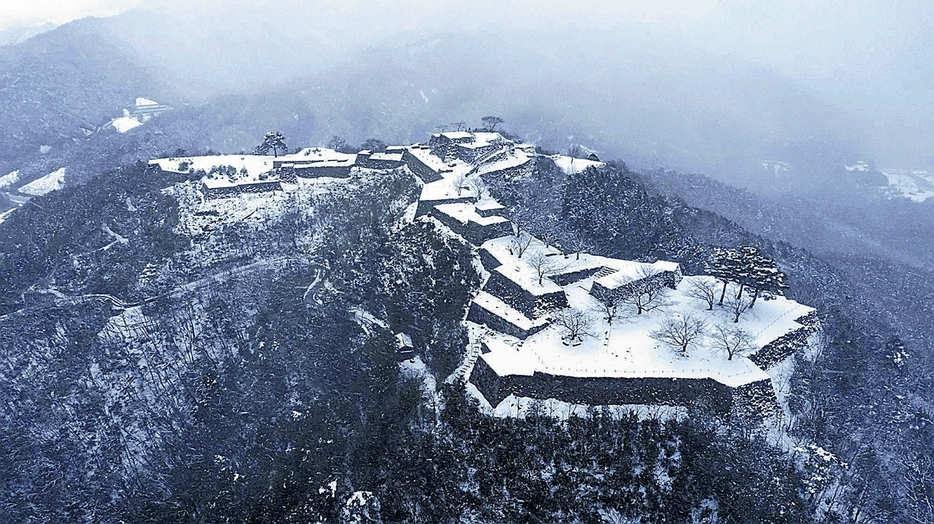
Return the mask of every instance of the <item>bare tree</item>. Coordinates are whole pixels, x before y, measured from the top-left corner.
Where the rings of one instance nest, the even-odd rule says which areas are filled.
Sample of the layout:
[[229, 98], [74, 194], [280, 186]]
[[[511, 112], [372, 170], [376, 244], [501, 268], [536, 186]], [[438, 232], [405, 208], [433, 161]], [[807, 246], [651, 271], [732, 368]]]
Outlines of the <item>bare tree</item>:
[[530, 254], [526, 259], [526, 262], [535, 272], [538, 278], [538, 285], [541, 286], [543, 282], [543, 277], [549, 273], [558, 270], [560, 267], [554, 257], [547, 254], [544, 249], [540, 249]]
[[456, 175], [452, 181], [452, 183], [457, 191], [457, 195], [461, 196], [462, 192], [465, 187], [467, 180], [467, 176], [465, 172], [461, 172]]
[[660, 273], [650, 266], [641, 266], [637, 272], [637, 279], [630, 283], [631, 289], [631, 293], [624, 300], [635, 307], [637, 311], [637, 315], [666, 306], [668, 303], [663, 297], [664, 290], [656, 275]]
[[593, 249], [593, 245], [580, 234], [571, 233], [567, 241], [567, 247], [571, 252], [575, 253], [576, 260], [580, 259], [581, 252]]
[[492, 115], [482, 117], [481, 120], [486, 130], [491, 132], [495, 130], [496, 126], [503, 123], [504, 121], [501, 117]]
[[479, 175], [477, 175], [467, 178], [466, 183], [467, 188], [473, 193], [475, 197], [478, 201], [483, 198], [483, 194], [486, 189], [486, 186]]
[[741, 294], [736, 296], [731, 294], [727, 299], [726, 303], [728, 310], [734, 315], [733, 322], [738, 323], [741, 316], [751, 305], [751, 301], [747, 300], [745, 296]]
[[563, 328], [565, 333], [563, 340], [567, 343], [576, 341], [581, 342], [584, 336], [594, 336], [590, 331], [594, 323], [592, 316], [586, 312], [575, 309], [568, 308], [557, 312], [551, 316], [552, 321]]
[[631, 317], [626, 308], [620, 307], [622, 300], [618, 299], [612, 299], [607, 301], [599, 300], [595, 301], [597, 305], [592, 308], [592, 311], [602, 316], [603, 320], [607, 322], [607, 324], [612, 326], [615, 320], [620, 319], [629, 318]]
[[708, 305], [708, 310], [712, 310], [717, 300], [717, 285], [706, 279], [696, 278], [691, 280], [686, 295], [704, 302]]
[[532, 243], [533, 237], [528, 233], [515, 228], [514, 234], [510, 240], [510, 253], [515, 255], [520, 259], [522, 256]]
[[717, 324], [710, 335], [715, 342], [728, 356], [728, 360], [732, 360], [734, 355], [741, 355], [755, 348], [752, 336], [749, 332], [741, 328]]
[[706, 336], [707, 328], [706, 322], [689, 314], [678, 317], [669, 317], [660, 325], [658, 329], [651, 332], [650, 335], [654, 339], [678, 349], [682, 354], [686, 353], [690, 345], [694, 344]]

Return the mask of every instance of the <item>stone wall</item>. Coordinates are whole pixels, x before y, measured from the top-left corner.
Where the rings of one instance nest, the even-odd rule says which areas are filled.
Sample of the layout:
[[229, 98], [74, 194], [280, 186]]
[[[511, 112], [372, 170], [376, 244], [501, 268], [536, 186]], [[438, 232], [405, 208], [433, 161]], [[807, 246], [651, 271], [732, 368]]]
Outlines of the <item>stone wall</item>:
[[485, 269], [489, 272], [491, 272], [498, 267], [500, 267], [502, 264], [490, 251], [485, 248], [482, 248], [478, 250], [481, 263]]
[[588, 268], [577, 271], [551, 275], [547, 276], [558, 285], [563, 287], [574, 283], [592, 276], [604, 268], [602, 267], [598, 267], [594, 268]]
[[246, 184], [241, 184], [233, 186], [210, 188], [202, 183], [200, 187], [201, 192], [209, 199], [232, 197], [247, 193], [257, 193], [273, 191], [281, 191], [282, 187], [279, 181], [265, 181]]
[[464, 223], [449, 215], [440, 211], [436, 207], [431, 210], [431, 215], [455, 232], [463, 237], [469, 242], [475, 245], [479, 245], [488, 240], [504, 236], [511, 234], [512, 230], [511, 224], [507, 221], [486, 225], [471, 221]]
[[485, 285], [484, 290], [500, 299], [532, 319], [542, 312], [569, 307], [566, 295], [563, 290], [541, 295], [536, 295], [525, 289], [515, 282], [496, 271], [492, 271], [490, 277]]
[[752, 362], [763, 369], [767, 369], [779, 363], [798, 351], [805, 349], [808, 345], [808, 338], [819, 329], [819, 317], [814, 312], [794, 320], [803, 326], [774, 340], [749, 357]]
[[367, 157], [361, 159], [359, 155], [355, 165], [363, 168], [372, 169], [394, 169], [402, 166], [404, 163], [403, 161], [386, 159], [375, 159]]
[[477, 324], [484, 325], [498, 332], [510, 335], [523, 340], [528, 337], [544, 329], [549, 324], [543, 324], [527, 330], [512, 323], [491, 311], [473, 302], [472, 302], [468, 311], [466, 320]]
[[320, 166], [296, 165], [293, 170], [298, 177], [307, 178], [318, 178], [322, 177], [347, 178], [350, 176], [351, 166]]
[[403, 160], [410, 170], [420, 178], [425, 184], [437, 181], [442, 179], [441, 174], [423, 162], [417, 157], [407, 150], [403, 153]]
[[503, 178], [508, 179], [517, 177], [523, 174], [533, 166], [533, 160], [530, 160], [520, 165], [498, 170], [487, 172], [482, 174], [483, 179], [490, 179]]
[[[510, 394], [539, 399], [555, 399], [575, 404], [596, 405], [642, 404], [647, 405], [697, 406], [702, 405], [721, 413], [729, 412], [733, 404], [734, 396], [743, 393], [711, 379], [669, 378], [643, 377], [639, 378], [613, 377], [568, 377], [536, 372], [531, 376], [510, 375], [501, 377], [480, 357], [476, 363], [470, 378], [491, 405], [495, 406]], [[770, 390], [770, 380], [748, 388], [750, 394], [757, 392], [761, 394], [767, 386]]]
[[663, 287], [675, 288], [682, 279], [682, 275], [680, 269], [673, 271], [663, 271], [645, 278], [632, 281], [615, 288], [609, 288], [603, 285], [598, 282], [594, 282], [589, 293], [599, 300], [605, 303], [610, 303], [625, 299], [633, 295], [637, 289], [647, 289], [643, 286], [651, 286], [654, 290]]

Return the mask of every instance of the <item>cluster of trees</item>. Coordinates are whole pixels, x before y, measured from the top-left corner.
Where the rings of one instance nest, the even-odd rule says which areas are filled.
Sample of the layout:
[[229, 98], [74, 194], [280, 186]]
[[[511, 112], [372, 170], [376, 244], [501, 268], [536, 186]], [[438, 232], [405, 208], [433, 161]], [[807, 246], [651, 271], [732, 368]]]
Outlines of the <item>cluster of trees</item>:
[[[784, 275], [778, 268], [774, 260], [761, 254], [757, 247], [743, 246], [737, 249], [720, 249], [716, 251], [713, 261], [707, 266], [707, 272], [721, 281], [723, 285], [718, 304], [723, 305], [728, 285], [732, 283], [738, 286], [738, 291], [729, 304], [731, 310], [734, 314], [734, 323], [738, 321], [742, 313], [755, 305], [760, 293], [780, 293], [787, 288]], [[695, 289], [695, 293], [708, 301], [708, 295], [706, 290]], [[745, 292], [752, 296], [747, 303], [743, 297]]]
[[[504, 123], [504, 119], [495, 115], [489, 115], [481, 118], [482, 125], [481, 130], [491, 132], [495, 131], [496, 127]], [[450, 124], [442, 124], [435, 127], [436, 131], [445, 132], [450, 130], [459, 131], [466, 131], [470, 129], [466, 121], [462, 121], [451, 122]]]

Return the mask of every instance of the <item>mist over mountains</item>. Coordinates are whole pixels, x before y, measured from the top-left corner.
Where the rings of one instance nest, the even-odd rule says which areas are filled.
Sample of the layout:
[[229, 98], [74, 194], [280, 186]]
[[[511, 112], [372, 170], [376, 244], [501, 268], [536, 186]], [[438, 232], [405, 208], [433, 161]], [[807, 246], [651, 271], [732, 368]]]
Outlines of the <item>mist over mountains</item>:
[[[917, 2], [834, 11], [828, 4], [791, 0], [757, 6], [713, 1], [561, 5], [485, 0], [463, 3], [248, 1], [184, 3], [159, 0], [119, 15], [0, 33], [0, 441], [0, 520], [56, 522], [552, 522], [934, 522], [934, 408], [930, 370], [934, 357], [934, 135], [932, 38], [925, 24], [933, 8]], [[713, 410], [710, 379], [688, 363], [720, 369], [715, 321], [733, 366], [760, 350], [750, 400], [730, 391], [727, 412]], [[609, 377], [643, 395], [632, 412], [599, 401]], [[706, 353], [664, 347], [690, 316]], [[517, 372], [467, 382], [477, 361]], [[790, 299], [814, 313], [791, 319]], [[649, 376], [671, 364], [686, 375]], [[649, 367], [597, 368], [625, 360]], [[564, 401], [537, 393], [572, 392]]]
[[[736, 57], [711, 55], [689, 47], [687, 41], [661, 38], [662, 34], [627, 32], [609, 29], [493, 28], [476, 34], [453, 33], [441, 24], [374, 42], [363, 38], [361, 44], [329, 37], [326, 30], [300, 32], [219, 14], [212, 24], [196, 18], [175, 18], [154, 12], [131, 11], [115, 17], [81, 20], [41, 35], [21, 45], [3, 48], [3, 75], [21, 80], [5, 84], [5, 117], [9, 127], [2, 168], [10, 171], [40, 157], [29, 146], [69, 138], [59, 146], [66, 149], [78, 145], [79, 128], [103, 125], [140, 95], [179, 109], [169, 122], [153, 122], [181, 147], [210, 147], [224, 152], [251, 148], [264, 129], [276, 127], [301, 144], [324, 143], [336, 134], [355, 142], [374, 135], [385, 140], [419, 140], [439, 122], [464, 120], [477, 125], [479, 116], [493, 112], [505, 118], [514, 132], [558, 151], [579, 142], [610, 157], [626, 157], [635, 167], [665, 167], [682, 171], [703, 172], [741, 186], [757, 186], [763, 158], [779, 160], [807, 169], [814, 163], [811, 146], [818, 143], [826, 158], [815, 159], [821, 164], [851, 162], [873, 154], [873, 148], [862, 141], [855, 116], [830, 104], [800, 84]], [[29, 100], [28, 93], [47, 93], [42, 100]]]

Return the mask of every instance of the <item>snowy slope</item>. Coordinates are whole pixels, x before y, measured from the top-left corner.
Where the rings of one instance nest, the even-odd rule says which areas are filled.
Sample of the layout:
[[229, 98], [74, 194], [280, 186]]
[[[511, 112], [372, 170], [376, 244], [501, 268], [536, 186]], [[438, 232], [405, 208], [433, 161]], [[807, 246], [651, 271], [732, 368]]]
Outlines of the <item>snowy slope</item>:
[[65, 184], [65, 174], [66, 168], [63, 167], [55, 171], [20, 187], [18, 192], [34, 196], [41, 196], [55, 190], [59, 190], [63, 188]]
[[5, 189], [11, 187], [19, 181], [19, 171], [15, 170], [1, 177], [0, 178], [0, 189]]

